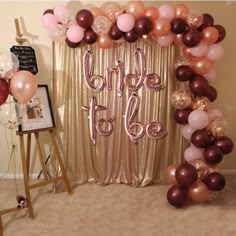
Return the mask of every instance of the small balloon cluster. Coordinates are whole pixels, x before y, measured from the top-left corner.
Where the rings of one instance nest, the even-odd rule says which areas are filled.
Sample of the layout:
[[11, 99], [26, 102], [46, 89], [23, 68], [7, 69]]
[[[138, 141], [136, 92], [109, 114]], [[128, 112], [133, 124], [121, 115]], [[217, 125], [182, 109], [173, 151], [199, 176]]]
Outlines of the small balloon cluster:
[[26, 203], [26, 198], [22, 195], [18, 195], [16, 196], [17, 204], [17, 208], [23, 209], [25, 207]]
[[[19, 71], [19, 61], [15, 54], [8, 52], [0, 52], [0, 123], [5, 127], [11, 129], [18, 127], [21, 122], [21, 119], [17, 113], [17, 109], [18, 105], [26, 104], [29, 99], [33, 97], [37, 90], [37, 81], [35, 76], [31, 72], [24, 70]], [[16, 98], [9, 101], [9, 96]]]
[[173, 44], [180, 45], [184, 45], [188, 54], [191, 47], [191, 53], [203, 57], [208, 53], [208, 57], [200, 60], [195, 62], [197, 68], [203, 63], [211, 66], [211, 59], [215, 59], [223, 53], [221, 46], [216, 45], [215, 43], [222, 41], [225, 36], [225, 30], [223, 26], [219, 25], [214, 25], [213, 17], [209, 14], [201, 14], [195, 11], [190, 11], [185, 4], [179, 3], [174, 6], [166, 4], [162, 5], [158, 8], [151, 6], [145, 7], [143, 1], [128, 1], [127, 5], [123, 9], [117, 2], [107, 6], [104, 11], [96, 6], [89, 9], [82, 9], [75, 13], [69, 9], [64, 5], [59, 5], [52, 9], [45, 10], [42, 17], [42, 25], [48, 30], [48, 34], [51, 39], [56, 42], [66, 42], [69, 47], [74, 48], [79, 47], [81, 43], [92, 44], [97, 43], [98, 47], [104, 49], [113, 47], [113, 43], [122, 43], [126, 41], [132, 43], [136, 41], [140, 38], [155, 40], [160, 46], [167, 46]]

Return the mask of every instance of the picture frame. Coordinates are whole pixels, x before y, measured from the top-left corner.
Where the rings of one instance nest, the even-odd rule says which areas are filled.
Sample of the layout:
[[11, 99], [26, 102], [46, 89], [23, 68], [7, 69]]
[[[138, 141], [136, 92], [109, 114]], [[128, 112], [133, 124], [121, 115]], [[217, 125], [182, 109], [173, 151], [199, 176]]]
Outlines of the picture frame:
[[54, 128], [55, 128], [55, 124], [54, 115], [52, 109], [51, 101], [49, 93], [48, 85], [46, 84], [39, 84], [36, 92], [34, 96], [29, 100], [25, 106], [21, 107], [18, 106], [18, 109], [17, 114], [21, 121], [21, 123], [18, 127], [18, 132], [31, 132], [39, 130]]

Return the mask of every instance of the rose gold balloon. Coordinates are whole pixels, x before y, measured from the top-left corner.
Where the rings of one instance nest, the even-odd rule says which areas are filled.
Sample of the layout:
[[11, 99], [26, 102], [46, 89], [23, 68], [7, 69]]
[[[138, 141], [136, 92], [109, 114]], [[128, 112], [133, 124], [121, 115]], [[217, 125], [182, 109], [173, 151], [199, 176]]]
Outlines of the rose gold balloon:
[[17, 102], [20, 104], [26, 104], [30, 98], [31, 99], [33, 97], [37, 90], [37, 80], [35, 76], [31, 73], [28, 71], [23, 70], [16, 72], [12, 77], [10, 84], [10, 91], [14, 98], [16, 98]]
[[196, 160], [192, 160], [191, 162], [188, 162], [195, 167], [197, 171], [198, 175], [198, 179], [200, 179], [200, 180], [205, 178], [210, 172], [209, 168], [205, 161], [200, 159], [194, 159]]
[[179, 165], [175, 164], [171, 164], [173, 165], [169, 165], [166, 169], [165, 174], [165, 179], [168, 184], [172, 184], [173, 185], [177, 183], [175, 176], [175, 174], [176, 170]]
[[97, 7], [94, 7], [90, 9], [90, 12], [93, 14], [94, 18], [98, 16], [104, 16], [105, 14], [101, 9]]
[[206, 184], [200, 180], [196, 182], [188, 188], [188, 194], [189, 198], [195, 201], [196, 202], [204, 202], [208, 200], [209, 198], [209, 190]]
[[196, 28], [200, 26], [203, 22], [203, 15], [200, 13], [196, 11], [193, 11], [189, 12], [189, 13], [187, 17], [186, 22], [189, 26], [189, 27], [194, 28]]
[[205, 27], [207, 28], [203, 29], [202, 34], [202, 40], [208, 44], [212, 44], [216, 42], [218, 40], [219, 34], [218, 30], [214, 27]]
[[202, 75], [207, 73], [210, 69], [212, 65], [212, 61], [209, 58], [205, 57], [199, 57], [201, 58], [197, 58], [193, 61], [192, 66], [193, 69], [195, 73]]
[[191, 49], [190, 51], [191, 48], [189, 48], [185, 46], [184, 45], [183, 50], [184, 56], [188, 59], [192, 60], [194, 58], [191, 53]]
[[183, 45], [182, 38], [182, 34], [176, 34], [174, 39], [174, 43], [179, 46]]
[[157, 18], [154, 22], [153, 33], [158, 37], [167, 35], [170, 31], [171, 27], [169, 20], [165, 18]]
[[98, 47], [101, 48], [105, 49], [110, 48], [112, 47], [113, 43], [113, 41], [108, 34], [103, 34], [105, 35], [99, 35], [97, 41]]
[[197, 97], [193, 99], [192, 102], [192, 109], [195, 110], [197, 109], [207, 111], [209, 107], [210, 101], [207, 97]]
[[189, 11], [188, 7], [184, 4], [183, 4], [179, 3], [181, 4], [176, 4], [175, 8], [176, 14], [176, 18], [180, 18], [184, 20], [186, 20], [186, 19], [188, 15]]
[[144, 11], [144, 16], [148, 17], [152, 22], [154, 22], [156, 18], [157, 19], [159, 15], [158, 9], [157, 11], [157, 8], [150, 6], [151, 7], [147, 7]]
[[143, 16], [144, 14], [144, 3], [141, 1], [129, 1], [126, 6], [126, 13], [132, 14], [136, 19], [139, 17]]

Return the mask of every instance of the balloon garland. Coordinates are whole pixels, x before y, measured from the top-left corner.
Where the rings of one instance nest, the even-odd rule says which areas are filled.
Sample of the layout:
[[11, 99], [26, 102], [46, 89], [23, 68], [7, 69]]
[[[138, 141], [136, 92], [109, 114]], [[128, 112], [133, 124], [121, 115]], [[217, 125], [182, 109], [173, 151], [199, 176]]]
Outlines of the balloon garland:
[[49, 37], [56, 42], [65, 42], [71, 48], [76, 48], [84, 44], [92, 44], [96, 43], [98, 47], [104, 49], [111, 48], [115, 42], [119, 44], [126, 41], [132, 43], [141, 38], [148, 38], [154, 40], [159, 45], [164, 47], [173, 44], [181, 46], [184, 56], [176, 63], [175, 74], [176, 79], [183, 84], [184, 89], [173, 91], [171, 98], [171, 103], [175, 109], [174, 116], [175, 121], [182, 127], [182, 135], [191, 144], [184, 150], [184, 158], [185, 162], [179, 165], [173, 164], [166, 168], [166, 181], [173, 186], [167, 191], [167, 199], [170, 204], [176, 207], [182, 207], [188, 198], [196, 202], [206, 202], [212, 193], [222, 190], [225, 186], [225, 178], [220, 172], [220, 165], [224, 156], [233, 150], [233, 141], [225, 135], [225, 126], [226, 122], [222, 112], [218, 109], [210, 107], [210, 103], [217, 99], [217, 91], [211, 84], [216, 78], [216, 73], [212, 65], [224, 57], [224, 49], [220, 43], [226, 36], [225, 28], [221, 25], [215, 24], [213, 16], [207, 13], [202, 14], [194, 10], [189, 10], [185, 4], [179, 3], [174, 6], [165, 4], [157, 8], [151, 6], [145, 7], [143, 1], [129, 1], [124, 9], [118, 3], [113, 3], [104, 10], [94, 7], [89, 10], [85, 9], [79, 10], [76, 14], [63, 5], [57, 6], [53, 9], [47, 9], [42, 15], [42, 24], [48, 31]]

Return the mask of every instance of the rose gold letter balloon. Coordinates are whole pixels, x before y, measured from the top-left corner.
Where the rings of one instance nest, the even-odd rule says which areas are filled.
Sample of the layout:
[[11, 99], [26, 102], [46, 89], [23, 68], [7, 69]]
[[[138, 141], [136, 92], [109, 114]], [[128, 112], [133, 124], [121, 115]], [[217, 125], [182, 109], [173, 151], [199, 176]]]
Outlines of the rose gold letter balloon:
[[10, 90], [12, 94], [16, 99], [18, 103], [23, 104], [27, 103], [29, 99], [30, 99], [33, 97], [37, 90], [37, 82], [36, 78], [33, 74], [28, 71], [23, 70], [15, 73], [12, 78], [10, 84]]

